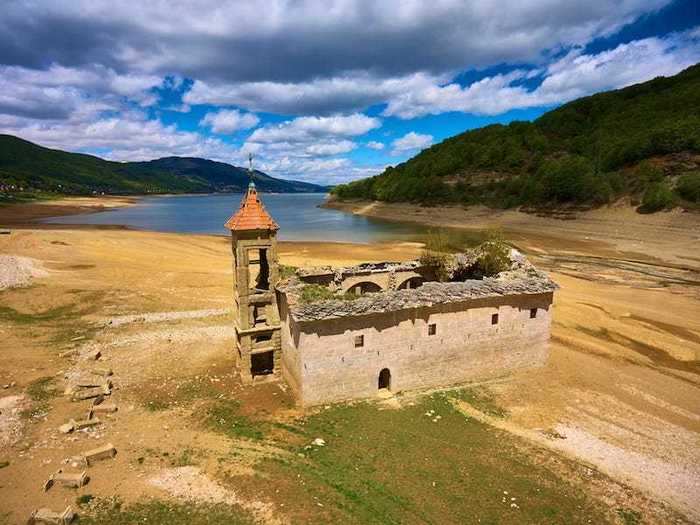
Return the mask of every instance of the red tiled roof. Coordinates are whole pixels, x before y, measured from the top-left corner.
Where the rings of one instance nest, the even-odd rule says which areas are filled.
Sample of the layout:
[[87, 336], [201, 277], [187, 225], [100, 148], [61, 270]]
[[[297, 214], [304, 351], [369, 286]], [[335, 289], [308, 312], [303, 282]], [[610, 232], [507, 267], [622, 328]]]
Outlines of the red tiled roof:
[[279, 227], [265, 209], [260, 199], [254, 186], [251, 185], [241, 203], [239, 210], [225, 223], [225, 227], [233, 231], [250, 230], [268, 230], [277, 231]]

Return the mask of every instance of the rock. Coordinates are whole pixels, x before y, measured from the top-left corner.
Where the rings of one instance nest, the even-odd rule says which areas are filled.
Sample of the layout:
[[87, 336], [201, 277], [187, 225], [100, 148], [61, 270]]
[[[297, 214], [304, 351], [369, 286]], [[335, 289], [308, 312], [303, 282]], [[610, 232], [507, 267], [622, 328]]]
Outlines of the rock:
[[104, 395], [104, 391], [103, 387], [95, 387], [91, 388], [82, 389], [72, 393], [72, 401], [79, 401], [94, 398], [99, 396]]
[[100, 359], [101, 355], [101, 354], [100, 350], [93, 350], [84, 354], [84, 357], [88, 360], [96, 360]]
[[78, 473], [66, 473], [61, 470], [59, 470], [46, 481], [44, 485], [44, 491], [48, 490], [55, 484], [69, 488], [79, 488], [87, 484], [89, 479], [85, 471]]
[[88, 466], [99, 460], [113, 458], [117, 452], [115, 447], [110, 443], [103, 446], [93, 449], [83, 453], [81, 457], [84, 458], [85, 462]]
[[325, 446], [326, 444], [325, 440], [324, 440], [321, 438], [315, 438], [312, 442], [313, 445], [318, 446]]
[[73, 421], [70, 422], [62, 425], [58, 429], [60, 433], [67, 434], [72, 433], [74, 429], [75, 431], [75, 426]]
[[30, 525], [38, 524], [57, 525], [69, 525], [77, 516], [69, 505], [63, 512], [55, 512], [47, 508], [41, 508], [33, 512], [30, 517], [28, 523]]

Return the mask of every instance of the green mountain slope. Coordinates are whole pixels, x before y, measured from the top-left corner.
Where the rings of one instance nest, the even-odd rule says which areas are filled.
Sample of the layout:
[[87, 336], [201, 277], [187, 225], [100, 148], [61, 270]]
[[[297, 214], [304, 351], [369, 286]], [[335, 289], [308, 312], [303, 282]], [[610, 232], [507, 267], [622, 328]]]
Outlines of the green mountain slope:
[[619, 90], [598, 94], [573, 101], [545, 114], [533, 122], [514, 122], [508, 125], [494, 125], [466, 132], [428, 148], [413, 158], [374, 177], [335, 187], [332, 194], [341, 199], [359, 198], [398, 202], [485, 204], [493, 207], [581, 205], [601, 205], [626, 194], [642, 201], [642, 210], [649, 211], [669, 206], [678, 200], [693, 201], [700, 191], [700, 65], [695, 65], [673, 77], [656, 79]]
[[[146, 162], [111, 162], [93, 156], [48, 149], [11, 135], [0, 135], [0, 185], [21, 187], [29, 191], [56, 191], [68, 194], [89, 194], [95, 192], [101, 193], [122, 194], [244, 191], [249, 182], [249, 176], [246, 169], [224, 163], [198, 158], [169, 157]], [[277, 179], [255, 170], [253, 177], [260, 190], [271, 192], [313, 192], [326, 191], [325, 187], [296, 181]]]

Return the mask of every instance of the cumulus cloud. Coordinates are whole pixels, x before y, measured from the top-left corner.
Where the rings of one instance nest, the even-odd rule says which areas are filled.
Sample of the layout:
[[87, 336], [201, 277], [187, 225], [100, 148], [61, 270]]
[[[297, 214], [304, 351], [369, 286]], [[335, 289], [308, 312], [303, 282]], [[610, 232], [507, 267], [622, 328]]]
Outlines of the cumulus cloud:
[[37, 70], [13, 66], [0, 66], [0, 113], [40, 119], [68, 118], [72, 113], [90, 113], [118, 109], [125, 100], [144, 106], [152, 105], [157, 100], [151, 90], [162, 84], [163, 79], [154, 75], [118, 74], [110, 69], [95, 65], [87, 69], [69, 68], [54, 64], [44, 70]]
[[383, 150], [385, 148], [385, 144], [377, 141], [370, 141], [366, 143], [366, 146], [371, 149], [379, 151], [379, 150]]
[[318, 78], [296, 83], [272, 81], [210, 84], [200, 80], [195, 81], [191, 89], [184, 95], [183, 100], [190, 105], [203, 104], [230, 105], [244, 107], [257, 111], [287, 114], [321, 114], [356, 111], [383, 102], [389, 98], [405, 92], [419, 89], [449, 80], [449, 76], [428, 74], [419, 72], [397, 77], [382, 78], [364, 71], [356, 71], [339, 77], [327, 78]]
[[[510, 110], [557, 104], [600, 91], [623, 87], [659, 76], [672, 75], [700, 61], [700, 38], [697, 28], [686, 32], [670, 34], [663, 38], [655, 37], [629, 42], [596, 54], [585, 55], [578, 48], [541, 70], [519, 71], [488, 77], [464, 87], [454, 83], [443, 85], [432, 85], [400, 94], [390, 100], [383, 114], [407, 119], [451, 111], [458, 111], [484, 115], [496, 115]], [[544, 78], [537, 88], [529, 90], [518, 82], [534, 75], [540, 75]]]
[[76, 117], [66, 120], [33, 120], [0, 114], [0, 133], [12, 134], [50, 148], [97, 153], [104, 158], [123, 161], [150, 160], [156, 158], [173, 155], [201, 157], [228, 162], [238, 157], [237, 149], [217, 139], [204, 137], [198, 133], [180, 131], [173, 125], [166, 126], [158, 120], [150, 119], [142, 110], [124, 111], [118, 116], [105, 116], [100, 118], [84, 120]]
[[200, 122], [201, 126], [209, 126], [214, 133], [232, 133], [236, 131], [253, 128], [259, 124], [260, 120], [257, 116], [251, 113], [244, 113], [237, 110], [223, 110], [216, 112], [208, 112]]
[[396, 155], [410, 151], [420, 150], [425, 148], [432, 144], [433, 140], [433, 136], [428, 134], [419, 134], [415, 132], [410, 132], [398, 139], [397, 139], [392, 142], [392, 154]]
[[585, 2], [552, 0], [503, 0], [499, 2], [465, 2], [461, 0], [443, 0], [439, 2], [407, 2], [400, 0], [338, 0], [333, 2], [269, 0], [261, 17], [260, 4], [254, 0], [225, 3], [215, 0], [177, 3], [177, 9], [167, 2], [131, 2], [119, 0], [57, 0], [50, 2], [6, 2], [0, 20], [0, 63], [39, 68], [48, 61], [76, 67], [99, 63], [118, 71], [134, 71], [162, 75], [174, 74], [208, 82], [299, 82], [317, 78], [335, 78], [349, 71], [371, 70], [384, 79], [420, 72], [442, 73], [470, 66], [478, 68], [497, 63], [539, 62], [543, 51], [584, 43], [598, 36], [608, 35], [639, 16], [667, 5], [670, 0], [589, 0]]
[[356, 113], [349, 115], [339, 115], [327, 117], [301, 117], [275, 125], [269, 125], [255, 130], [248, 139], [249, 142], [266, 143], [271, 143], [288, 141], [299, 142], [306, 142], [325, 137], [349, 137], [362, 135], [381, 126], [381, 121], [376, 118], [367, 116], [363, 114]]

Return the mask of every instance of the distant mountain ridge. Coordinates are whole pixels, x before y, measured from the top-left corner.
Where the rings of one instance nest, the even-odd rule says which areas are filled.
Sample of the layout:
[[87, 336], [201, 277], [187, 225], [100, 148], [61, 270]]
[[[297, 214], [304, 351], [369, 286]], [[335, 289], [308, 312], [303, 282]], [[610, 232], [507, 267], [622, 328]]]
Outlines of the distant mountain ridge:
[[[186, 157], [169, 157], [143, 162], [118, 162], [108, 161], [95, 156], [49, 149], [11, 135], [0, 135], [0, 185], [21, 187], [29, 191], [56, 191], [67, 194], [89, 194], [93, 193], [120, 194], [237, 192], [245, 191], [250, 181], [248, 171], [244, 168], [200, 158]], [[326, 192], [328, 187], [297, 181], [274, 178], [255, 169], [253, 179], [260, 191], [286, 193]]]
[[498, 124], [467, 131], [426, 149], [404, 163], [388, 168], [379, 175], [335, 187], [331, 193], [340, 200], [365, 199], [393, 202], [412, 202], [427, 205], [450, 203], [469, 205], [482, 204], [497, 208], [524, 207], [597, 206], [624, 197], [641, 203], [640, 211], [656, 211], [679, 203], [694, 206], [700, 203], [700, 63], [672, 77], [659, 77], [647, 82], [578, 99], [546, 113], [533, 122], [513, 122], [507, 125]]

